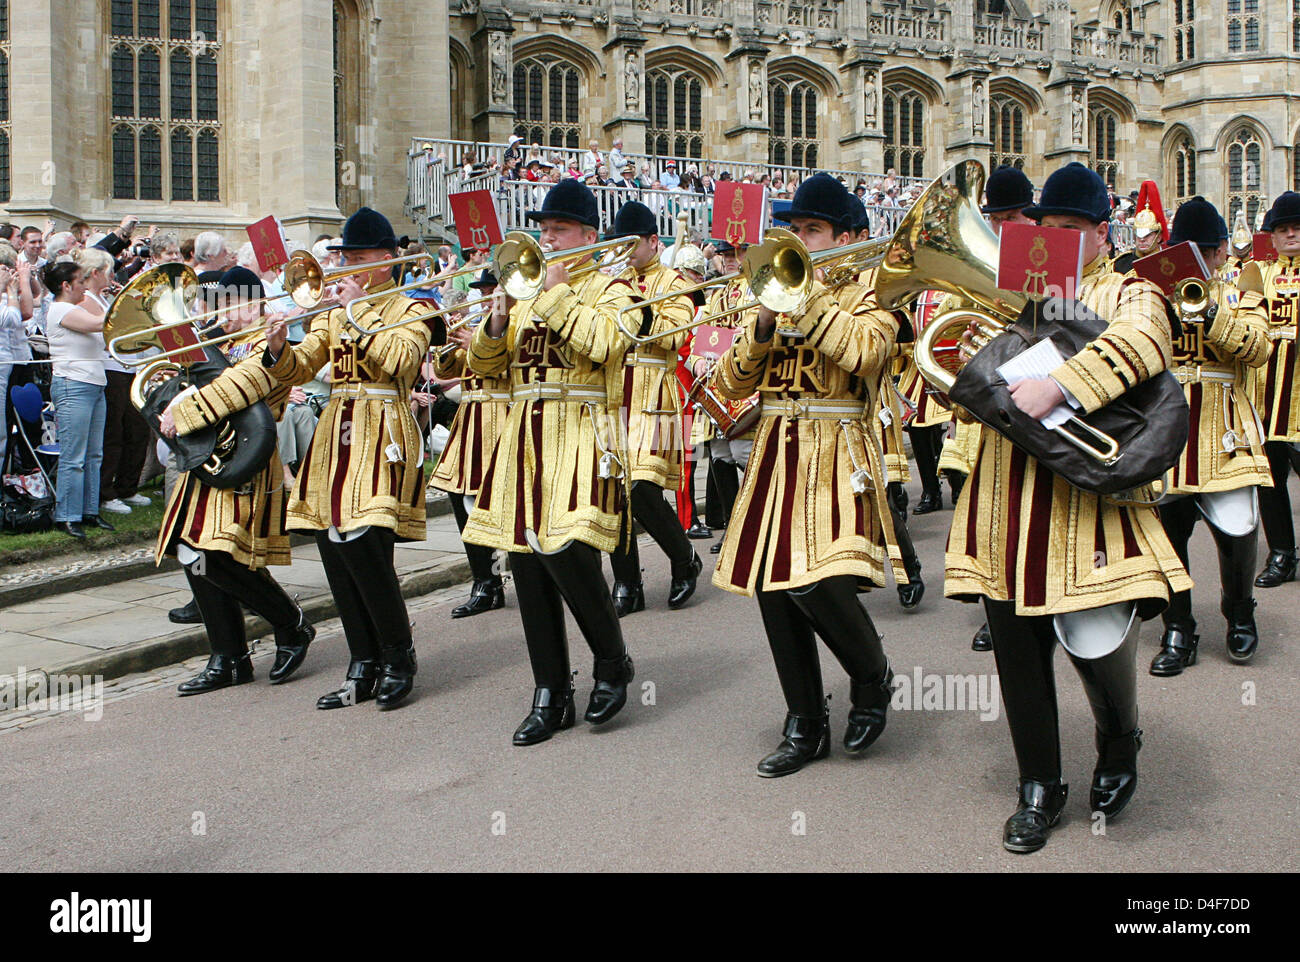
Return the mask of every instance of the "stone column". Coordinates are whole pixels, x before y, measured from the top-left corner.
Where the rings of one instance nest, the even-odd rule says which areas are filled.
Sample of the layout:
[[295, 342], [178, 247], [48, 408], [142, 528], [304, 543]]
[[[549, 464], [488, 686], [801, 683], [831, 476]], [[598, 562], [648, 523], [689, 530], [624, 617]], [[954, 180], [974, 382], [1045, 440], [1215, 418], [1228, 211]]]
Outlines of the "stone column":
[[[647, 39], [632, 18], [617, 17], [602, 48], [608, 75], [612, 80], [614, 102], [611, 116], [603, 125], [605, 144], [621, 137], [625, 153], [639, 154], [646, 153], [647, 128], [644, 49]], [[611, 171], [611, 176], [617, 177], [619, 172]]]
[[726, 58], [730, 66], [730, 82], [735, 92], [734, 110], [739, 121], [723, 132], [728, 144], [728, 154], [743, 157], [747, 162], [765, 163], [768, 156], [770, 122], [767, 113], [767, 82], [766, 63], [769, 47], [761, 42], [754, 30], [737, 29], [737, 42]]
[[500, 9], [481, 9], [479, 15], [479, 25], [471, 39], [474, 60], [480, 67], [475, 76], [474, 104], [475, 109], [471, 122], [475, 141], [505, 143], [513, 131], [515, 123], [515, 111], [513, 103], [513, 68], [512, 37], [514, 30], [509, 13]]
[[[330, 0], [278, 0], [273, 4], [258, 5], [261, 37], [275, 37], [278, 48], [292, 53], [266, 66], [260, 91], [263, 122], [260, 128], [260, 194], [271, 207], [262, 214], [275, 212], [281, 219], [292, 242], [309, 244], [316, 234], [337, 230], [341, 214], [335, 203], [334, 132], [333, 128], [334, 90], [332, 36], [333, 9]], [[358, 132], [349, 132], [346, 141], [355, 152], [358, 177], [366, 173], [372, 159], [366, 139]], [[237, 138], [240, 132], [227, 129], [226, 138]], [[359, 24], [362, 38], [367, 37], [367, 23]]]
[[[9, 219], [17, 224], [43, 227], [48, 216], [64, 227], [79, 216], [76, 160], [84, 153], [83, 131], [71, 122], [77, 102], [95, 88], [106, 92], [102, 102], [109, 103], [106, 45], [97, 46], [92, 52], [79, 50], [77, 30], [67, 28], [76, 15], [76, 0], [53, 0], [47, 3], [10, 7], [10, 53], [9, 76], [11, 129]], [[83, 72], [91, 65], [90, 75], [77, 79], [78, 64]], [[94, 192], [94, 186], [81, 185], [81, 192]], [[111, 138], [103, 150], [112, 151]], [[111, 176], [105, 185], [111, 193]]]
[[992, 145], [988, 129], [988, 82], [990, 71], [988, 67], [967, 60], [947, 76], [949, 108], [945, 148], [945, 163], [950, 165], [965, 159], [976, 158], [987, 164], [989, 152]]
[[1089, 164], [1091, 157], [1087, 111], [1087, 77], [1080, 72], [1069, 71], [1047, 85], [1044, 94], [1046, 105], [1045, 115], [1049, 124], [1043, 157], [1048, 172], [1073, 161]]
[[883, 155], [884, 135], [881, 121], [882, 99], [881, 79], [882, 59], [867, 52], [865, 47], [857, 46], [840, 69], [843, 78], [842, 85], [850, 107], [847, 113], [850, 119], [849, 130], [840, 138], [842, 167], [867, 171], [884, 171]]

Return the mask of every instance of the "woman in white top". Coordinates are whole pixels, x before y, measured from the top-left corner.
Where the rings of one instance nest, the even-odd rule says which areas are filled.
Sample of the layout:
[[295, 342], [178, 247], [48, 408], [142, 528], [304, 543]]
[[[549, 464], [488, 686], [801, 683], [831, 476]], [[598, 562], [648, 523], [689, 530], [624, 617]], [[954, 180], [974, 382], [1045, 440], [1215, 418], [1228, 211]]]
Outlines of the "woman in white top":
[[70, 259], [48, 264], [42, 270], [42, 281], [54, 298], [47, 315], [46, 329], [53, 369], [51, 396], [55, 407], [59, 450], [55, 520], [56, 527], [78, 540], [86, 537], [82, 524], [113, 530], [98, 514], [100, 475], [103, 452], [103, 437], [106, 412], [103, 319], [80, 306], [86, 290], [82, 269]]

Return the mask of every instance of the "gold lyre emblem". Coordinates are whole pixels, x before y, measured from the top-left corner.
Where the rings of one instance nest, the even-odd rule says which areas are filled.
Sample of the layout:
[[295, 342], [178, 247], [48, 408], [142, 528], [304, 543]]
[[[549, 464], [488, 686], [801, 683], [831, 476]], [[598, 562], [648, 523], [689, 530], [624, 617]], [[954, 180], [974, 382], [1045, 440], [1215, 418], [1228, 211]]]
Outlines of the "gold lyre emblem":
[[475, 198], [471, 198], [468, 203], [467, 212], [470, 220], [471, 228], [470, 235], [472, 244], [478, 249], [486, 249], [490, 247], [490, 238], [486, 227], [482, 222], [482, 217]]
[[1041, 235], [1034, 238], [1028, 253], [1028, 258], [1035, 270], [1026, 270], [1026, 278], [1022, 291], [1031, 296], [1041, 297], [1045, 295], [1047, 271], [1041, 270], [1049, 258], [1045, 238]]
[[732, 218], [728, 220], [726, 235], [726, 240], [735, 247], [744, 243], [747, 235], [745, 213], [745, 202], [742, 192], [738, 187], [733, 194], [731, 205]]

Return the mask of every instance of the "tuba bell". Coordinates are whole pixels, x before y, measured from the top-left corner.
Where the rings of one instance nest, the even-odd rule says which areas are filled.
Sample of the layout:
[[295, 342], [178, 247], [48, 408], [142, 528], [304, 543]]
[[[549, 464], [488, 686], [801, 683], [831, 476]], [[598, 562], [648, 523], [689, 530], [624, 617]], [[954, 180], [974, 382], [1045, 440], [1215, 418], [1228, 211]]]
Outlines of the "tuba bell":
[[[179, 470], [192, 471], [201, 482], [217, 488], [239, 488], [249, 481], [267, 465], [277, 441], [275, 420], [265, 402], [260, 401], [215, 424], [181, 438], [161, 438], [176, 455]], [[162, 343], [159, 331], [175, 331], [188, 316], [189, 306], [199, 293], [195, 271], [181, 264], [165, 264], [134, 277], [115, 298], [105, 318], [104, 335], [121, 353], [138, 354], [160, 351], [176, 354], [175, 345]], [[171, 356], [140, 360], [130, 391], [131, 401], [157, 435], [158, 417], [176, 395], [189, 386], [204, 386], [230, 366], [225, 354], [214, 344], [194, 348], [203, 358], [186, 362]]]
[[921, 374], [931, 386], [947, 396], [958, 371], [969, 355], [954, 347], [973, 324], [979, 332], [971, 338], [973, 349], [981, 348], [1017, 319], [1028, 302], [1027, 295], [997, 288], [998, 238], [981, 213], [979, 202], [985, 177], [982, 163], [972, 160], [959, 163], [935, 180], [906, 212], [883, 255], [876, 277], [876, 292], [881, 308], [894, 309], [910, 303], [927, 289], [955, 294], [964, 304], [936, 316], [918, 334], [913, 356]]

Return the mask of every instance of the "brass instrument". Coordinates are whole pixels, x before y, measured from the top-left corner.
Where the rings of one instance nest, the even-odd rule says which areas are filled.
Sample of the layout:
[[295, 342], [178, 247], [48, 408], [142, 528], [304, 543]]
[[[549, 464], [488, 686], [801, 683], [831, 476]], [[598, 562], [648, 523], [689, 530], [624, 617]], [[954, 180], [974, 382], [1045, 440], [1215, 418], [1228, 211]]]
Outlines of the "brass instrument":
[[[368, 263], [326, 270], [309, 250], [295, 250], [284, 269], [283, 285], [286, 291], [298, 306], [307, 309], [315, 307], [324, 299], [325, 288], [341, 278], [418, 261], [427, 261], [432, 269], [436, 259], [427, 252]], [[395, 291], [383, 291], [383, 295], [429, 286], [430, 279], [399, 288]], [[479, 268], [460, 268], [454, 272], [442, 275], [438, 283]]]
[[[961, 162], [936, 179], [905, 213], [884, 254], [875, 281], [879, 305], [889, 311], [912, 301], [925, 290], [949, 291], [975, 306], [946, 311], [932, 320], [918, 336], [913, 358], [924, 380], [946, 395], [950, 392], [962, 364], [1017, 319], [1029, 300], [1027, 294], [997, 288], [998, 237], [981, 213], [979, 201], [985, 178], [983, 164], [974, 160]], [[1103, 463], [1111, 463], [1121, 454], [1117, 441], [1078, 418], [1074, 417], [1054, 430], [1071, 444]], [[939, 342], [954, 340], [968, 347], [956, 353]]]
[[[1177, 281], [1171, 301], [1182, 323], [1204, 323], [1211, 319], [1211, 307], [1225, 303], [1226, 284], [1219, 276], [1206, 280], [1194, 276]], [[1245, 264], [1232, 285], [1237, 293], [1253, 292], [1263, 294], [1265, 286], [1258, 262], [1250, 261]]]
[[[166, 264], [136, 276], [115, 299], [105, 318], [104, 329], [113, 357], [129, 367], [139, 368], [130, 387], [130, 400], [154, 430], [157, 426], [157, 416], [186, 385], [204, 386], [230, 365], [224, 354], [214, 348], [217, 343], [250, 336], [255, 331], [241, 330], [196, 346], [183, 346], [141, 358], [124, 358], [117, 352], [136, 353], [163, 348], [158, 332], [192, 324], [187, 308], [199, 292], [195, 271], [181, 264]], [[275, 422], [265, 402], [257, 402], [216, 424], [184, 439], [163, 439], [176, 453], [180, 470], [191, 470], [205, 483], [218, 488], [240, 487], [265, 466], [276, 443]], [[196, 351], [203, 355], [203, 360], [183, 363], [172, 360], [175, 355]]]
[[607, 255], [569, 273], [572, 280], [598, 270], [611, 268], [628, 257], [640, 238], [636, 236], [611, 239], [565, 251], [547, 251], [528, 233], [521, 231], [510, 231], [494, 253], [494, 272], [499, 280], [499, 286], [514, 300], [532, 300], [542, 293], [547, 266], [557, 262], [566, 262], [602, 253]]
[[[879, 264], [889, 244], [887, 239], [867, 240], [811, 254], [796, 234], [781, 228], [771, 228], [765, 233], [763, 242], [748, 249], [742, 258], [740, 271], [679, 290], [667, 292], [620, 309], [618, 322], [621, 331], [635, 343], [648, 343], [761, 306], [777, 313], [796, 313], [812, 293], [817, 271], [825, 271], [823, 284], [833, 289], [853, 280], [864, 271]], [[625, 326], [622, 315], [667, 299], [726, 284], [742, 276], [746, 278], [755, 299], [722, 311], [696, 317], [690, 322], [671, 329], [642, 337]]]

